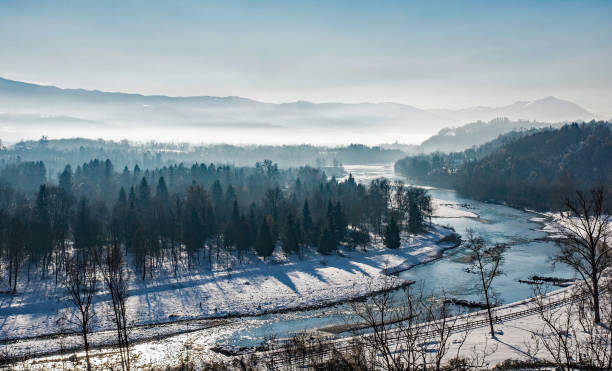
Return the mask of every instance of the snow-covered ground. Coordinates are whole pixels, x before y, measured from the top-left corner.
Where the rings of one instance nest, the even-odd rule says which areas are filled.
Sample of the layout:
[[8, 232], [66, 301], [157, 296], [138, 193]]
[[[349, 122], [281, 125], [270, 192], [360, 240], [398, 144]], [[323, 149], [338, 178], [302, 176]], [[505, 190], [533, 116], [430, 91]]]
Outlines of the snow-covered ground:
[[[542, 226], [541, 230], [547, 233], [548, 237], [555, 239], [565, 238], [560, 231], [565, 228], [579, 232], [584, 233], [584, 229], [580, 227], [580, 223], [576, 221], [568, 221], [567, 217], [562, 217], [560, 213], [552, 212], [546, 212], [544, 213], [536, 213], [540, 215], [529, 220], [538, 223]], [[612, 225], [612, 216], [609, 216], [607, 227], [607, 233], [610, 233], [610, 229]]]
[[461, 218], [465, 217], [470, 218], [479, 218], [479, 215], [473, 212], [469, 211], [469, 206], [460, 204], [455, 202], [433, 198], [432, 200], [433, 212], [433, 217], [454, 218]]
[[[497, 307], [492, 314], [500, 318], [527, 311], [527, 314], [515, 319], [501, 320], [495, 324], [496, 338], [491, 338], [487, 324], [470, 330], [453, 334], [448, 341], [449, 347], [446, 354], [446, 361], [458, 355], [467, 359], [479, 356], [483, 368], [490, 368], [508, 359], [528, 361], [551, 361], [550, 355], [541, 344], [538, 338], [545, 330], [545, 325], [538, 311], [536, 301], [529, 299]], [[232, 358], [222, 355], [211, 350], [226, 334], [232, 332], [237, 325], [230, 322], [222, 326], [209, 328], [134, 345], [131, 351], [135, 367], [144, 368], [154, 366], [160, 367], [177, 366], [181, 360], [189, 358], [198, 362], [231, 362]], [[76, 356], [62, 355], [30, 359], [15, 366], [26, 369], [84, 366], [84, 354], [80, 351]], [[108, 349], [100, 349], [92, 352], [92, 364], [102, 367], [116, 362], [117, 355]], [[487, 318], [485, 310], [461, 316], [447, 321], [451, 324], [473, 323]], [[544, 304], [567, 298], [575, 287], [570, 287], [548, 293], [542, 300]], [[552, 309], [560, 314], [568, 309], [568, 303]], [[605, 295], [603, 300], [610, 301], [609, 295]], [[339, 343], [347, 340], [339, 339]]]
[[[221, 256], [218, 264], [209, 265], [207, 259], [203, 259], [202, 268], [195, 272], [184, 270], [176, 278], [168, 273], [143, 281], [133, 274], [129, 289], [128, 314], [134, 325], [156, 324], [183, 320], [259, 314], [276, 311], [328, 305], [364, 295], [382, 288], [388, 273], [405, 269], [438, 257], [444, 249], [454, 247], [453, 243], [437, 241], [453, 232], [443, 227], [435, 225], [426, 234], [415, 236], [404, 236], [401, 247], [396, 250], [385, 249], [380, 241], [375, 242], [364, 251], [352, 251], [342, 248], [342, 253], [329, 256], [322, 255], [312, 250], [307, 250], [302, 259], [295, 256], [284, 256], [279, 248], [271, 259], [264, 261], [254, 256], [249, 256], [241, 263], [231, 259], [232, 269], [228, 271], [225, 256]], [[61, 319], [70, 311], [67, 295], [60, 286], [56, 288], [53, 280], [37, 281], [22, 286], [17, 295], [0, 294], [0, 339], [15, 339], [76, 330], [69, 322]], [[93, 331], [111, 330], [109, 310], [109, 297], [101, 292], [95, 297], [95, 315]], [[37, 342], [26, 344], [9, 346], [8, 352], [14, 355], [36, 353]], [[45, 351], [60, 350], [60, 344], [43, 341]], [[395, 280], [395, 285], [401, 285], [403, 280]], [[104, 336], [101, 332], [99, 336], [103, 344]]]

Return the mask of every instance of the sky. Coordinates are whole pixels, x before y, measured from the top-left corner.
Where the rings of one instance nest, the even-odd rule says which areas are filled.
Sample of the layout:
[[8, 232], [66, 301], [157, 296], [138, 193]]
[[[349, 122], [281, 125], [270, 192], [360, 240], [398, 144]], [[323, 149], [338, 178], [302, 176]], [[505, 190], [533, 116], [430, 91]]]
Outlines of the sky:
[[398, 102], [422, 108], [457, 108], [481, 105], [500, 106], [519, 100], [529, 100], [552, 96], [573, 101], [594, 112], [612, 114], [612, 1], [471, 1], [267, 1], [158, 1], [56, 1], [0, 0], [0, 76], [11, 79], [75, 88], [185, 96], [189, 95], [240, 96], [270, 102], [305, 100], [316, 102]]

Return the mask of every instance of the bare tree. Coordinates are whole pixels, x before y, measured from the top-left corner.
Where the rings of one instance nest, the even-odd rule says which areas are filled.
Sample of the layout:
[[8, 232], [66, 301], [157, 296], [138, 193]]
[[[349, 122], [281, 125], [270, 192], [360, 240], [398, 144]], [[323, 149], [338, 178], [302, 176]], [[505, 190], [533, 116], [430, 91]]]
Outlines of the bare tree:
[[[598, 369], [612, 370], [612, 314], [610, 300], [610, 291], [602, 295], [602, 302], [607, 301], [609, 305], [603, 306], [600, 311], [600, 321], [596, 322], [594, 319], [595, 312], [589, 308], [589, 302], [585, 300], [578, 301], [573, 312], [576, 318], [574, 334], [579, 340], [579, 359], [581, 363]], [[606, 283], [610, 286], [610, 280]]]
[[367, 329], [369, 333], [358, 338], [369, 351], [367, 357], [372, 364], [374, 369], [399, 370], [413, 370], [423, 361], [417, 345], [420, 328], [416, 326], [418, 319], [421, 315], [419, 301], [416, 294], [408, 287], [400, 305], [393, 300], [393, 296], [390, 290], [394, 285], [390, 278], [384, 282], [382, 293], [373, 296], [362, 302], [357, 301], [351, 303], [351, 313], [361, 321], [358, 330]]
[[[354, 338], [370, 351], [365, 358], [371, 366], [366, 369], [411, 370], [443, 369], [452, 344], [456, 347], [457, 356], [452, 359], [457, 359], [460, 351], [469, 333], [469, 318], [462, 318], [462, 329], [454, 329], [459, 317], [452, 316], [444, 300], [435, 300], [431, 297], [424, 297], [422, 289], [406, 287], [403, 295], [387, 290], [370, 298], [364, 302], [351, 303], [352, 313], [363, 322], [359, 329], [366, 329], [371, 332]], [[387, 289], [393, 286], [389, 280], [385, 285]], [[455, 339], [452, 343], [451, 338]]]
[[464, 245], [468, 251], [471, 264], [466, 270], [468, 273], [472, 273], [478, 276], [483, 295], [485, 299], [490, 328], [491, 337], [495, 337], [491, 307], [492, 307], [491, 300], [492, 295], [491, 286], [494, 278], [502, 274], [500, 267], [502, 259], [499, 246], [492, 248], [488, 248], [485, 240], [481, 237], [476, 235], [473, 230], [467, 230], [467, 238]]
[[124, 265], [124, 255], [117, 245], [106, 248], [105, 255], [101, 258], [102, 271], [105, 285], [111, 296], [111, 300], [113, 308], [113, 317], [117, 333], [117, 338], [120, 355], [122, 370], [130, 370], [130, 358], [128, 329], [129, 331], [126, 305], [126, 301], [128, 294], [128, 281], [126, 271]]
[[[581, 292], [580, 288], [553, 296], [542, 295], [543, 289], [537, 286], [535, 300], [542, 325], [534, 331], [535, 338], [559, 369], [568, 370], [583, 367], [584, 368], [612, 370], [612, 311], [606, 306], [602, 311], [602, 320], [606, 322], [603, 326], [593, 321], [594, 313], [589, 307], [588, 293]], [[610, 299], [608, 294], [605, 299]]]
[[86, 354], [87, 368], [91, 370], [88, 335], [91, 331], [91, 323], [94, 315], [93, 310], [93, 299], [95, 292], [97, 282], [94, 269], [90, 263], [89, 265], [83, 255], [79, 255], [71, 258], [67, 258], [65, 264], [66, 271], [65, 286], [70, 298], [70, 302], [75, 308], [75, 315], [69, 321], [80, 329]]
[[[540, 340], [541, 344], [557, 367], [563, 370], [568, 370], [572, 368], [572, 361], [574, 358], [574, 353], [577, 348], [575, 342], [576, 338], [572, 336], [572, 308], [570, 305], [566, 306], [558, 306], [552, 305], [550, 298], [538, 292], [534, 297], [536, 302], [539, 316], [543, 323], [541, 327], [535, 331], [536, 338]], [[564, 300], [572, 300], [571, 293], [565, 294]]]
[[610, 241], [610, 217], [604, 208], [606, 201], [606, 196], [602, 188], [598, 188], [586, 193], [578, 191], [573, 199], [566, 199], [565, 206], [568, 211], [561, 213], [561, 219], [555, 224], [562, 236], [561, 243], [561, 251], [555, 260], [569, 266], [579, 274], [591, 296], [595, 322], [601, 322], [600, 307], [600, 283], [604, 270], [612, 264]]
[[[423, 333], [429, 334], [425, 341], [418, 344], [424, 356], [424, 370], [431, 368], [438, 370], [442, 369], [443, 362], [448, 353], [451, 344], [450, 340], [456, 325], [459, 320], [459, 317], [451, 315], [448, 304], [446, 304], [445, 295], [444, 293], [441, 299], [435, 301], [431, 300], [427, 300], [423, 302], [424, 319], [426, 321], [422, 326], [424, 329]], [[459, 332], [458, 336], [453, 342], [456, 346], [454, 359], [458, 359], [461, 350], [469, 333], [469, 317], [461, 317], [463, 331]]]

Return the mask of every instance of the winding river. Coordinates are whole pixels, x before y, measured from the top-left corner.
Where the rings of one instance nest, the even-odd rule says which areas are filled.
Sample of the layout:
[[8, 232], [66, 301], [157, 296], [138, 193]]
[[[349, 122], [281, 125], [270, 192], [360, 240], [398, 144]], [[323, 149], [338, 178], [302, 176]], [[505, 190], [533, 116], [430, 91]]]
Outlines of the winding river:
[[[546, 234], [540, 230], [541, 226], [531, 220], [538, 215], [501, 205], [480, 202], [460, 197], [453, 190], [439, 189], [429, 189], [430, 195], [441, 203], [453, 203], [455, 208], [462, 208], [479, 216], [477, 217], [436, 217], [434, 223], [452, 226], [458, 233], [463, 234], [469, 229], [473, 229], [492, 243], [505, 243], [510, 247], [503, 251], [503, 274], [493, 283], [498, 303], [507, 303], [524, 299], [532, 295], [532, 288], [528, 284], [519, 283], [520, 279], [527, 279], [532, 275], [574, 278], [573, 274], [567, 267], [553, 264], [551, 259], [558, 251], [556, 244], [545, 240]], [[227, 335], [223, 340], [228, 345], [237, 347], [258, 345], [268, 337], [284, 338], [294, 333], [345, 323], [349, 315], [347, 304], [330, 308], [236, 319], [242, 323], [237, 330]], [[440, 259], [414, 267], [400, 274], [401, 278], [415, 281], [428, 293], [440, 294], [443, 290], [450, 297], [469, 300], [481, 300], [474, 276], [466, 272], [465, 251], [460, 247], [446, 251]], [[353, 174], [357, 181], [366, 183], [378, 177], [402, 179], [394, 173], [392, 164], [344, 167]]]

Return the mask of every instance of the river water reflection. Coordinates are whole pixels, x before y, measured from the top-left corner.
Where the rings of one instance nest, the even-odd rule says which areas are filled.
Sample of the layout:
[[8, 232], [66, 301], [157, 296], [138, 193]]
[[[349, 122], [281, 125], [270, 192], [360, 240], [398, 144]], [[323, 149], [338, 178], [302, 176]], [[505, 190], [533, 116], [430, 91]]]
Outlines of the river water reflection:
[[[535, 214], [501, 205], [485, 203], [459, 197], [454, 191], [442, 189], [429, 189], [431, 196], [444, 202], [462, 205], [456, 206], [477, 214], [480, 218], [466, 217], [440, 217], [432, 219], [434, 223], [451, 226], [462, 235], [471, 228], [492, 243], [504, 243], [511, 246], [503, 252], [503, 275], [496, 279], [494, 286], [498, 302], [507, 303], [524, 299], [532, 295], [532, 289], [529, 285], [518, 283], [518, 279], [527, 279], [532, 275], [572, 278], [573, 274], [566, 266], [552, 264], [551, 258], [558, 252], [557, 244], [541, 239], [547, 235], [540, 230], [540, 225], [530, 220]], [[315, 329], [346, 322], [348, 310], [347, 305], [340, 305], [332, 308], [283, 314], [276, 314], [240, 319], [244, 325], [226, 339], [227, 343], [236, 346], [252, 346], [261, 343], [265, 338], [273, 336], [282, 338], [296, 332]], [[413, 280], [428, 293], [440, 294], [444, 291], [447, 296], [470, 300], [482, 301], [475, 283], [475, 277], [465, 271], [466, 266], [464, 249], [456, 248], [445, 252], [440, 259], [413, 268], [400, 274], [401, 278]], [[344, 167], [359, 181], [367, 183], [378, 177], [402, 179], [393, 173], [393, 164]]]

